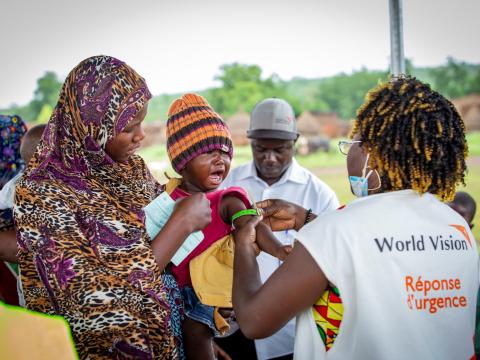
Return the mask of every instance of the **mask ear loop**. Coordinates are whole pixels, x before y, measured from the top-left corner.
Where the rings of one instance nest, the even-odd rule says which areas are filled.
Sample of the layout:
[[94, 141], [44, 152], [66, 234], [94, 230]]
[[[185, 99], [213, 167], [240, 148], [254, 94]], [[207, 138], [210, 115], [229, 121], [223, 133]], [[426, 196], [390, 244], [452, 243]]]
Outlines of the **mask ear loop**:
[[369, 188], [366, 190], [371, 191], [372, 191], [380, 189], [382, 184], [381, 179], [377, 170], [375, 169], [370, 169], [370, 171], [365, 175], [366, 170], [368, 167], [369, 154], [367, 154], [366, 162], [362, 171], [362, 177], [364, 177], [368, 180], [368, 179], [374, 171], [375, 172], [377, 176], [379, 184], [377, 187], [373, 188]]
[[370, 170], [369, 174], [367, 175], [367, 179], [369, 175], [370, 176], [372, 172], [375, 172], [377, 176], [379, 184], [377, 187], [373, 188], [368, 188], [368, 191], [372, 191], [380, 189], [382, 185], [382, 182], [378, 172], [376, 169], [372, 169], [374, 170]]
[[371, 171], [366, 175], [365, 176], [366, 170], [368, 167], [369, 154], [367, 154], [366, 160], [364, 166], [362, 170], [362, 177], [364, 177], [368, 179], [368, 178], [370, 175]]

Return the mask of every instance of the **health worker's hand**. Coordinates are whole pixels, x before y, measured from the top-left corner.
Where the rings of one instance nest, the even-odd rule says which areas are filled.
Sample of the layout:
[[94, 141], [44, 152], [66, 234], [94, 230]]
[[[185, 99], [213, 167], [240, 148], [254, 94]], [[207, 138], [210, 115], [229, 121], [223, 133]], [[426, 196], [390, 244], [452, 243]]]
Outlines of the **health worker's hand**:
[[239, 227], [234, 230], [233, 235], [235, 243], [235, 246], [251, 246], [254, 250], [257, 256], [260, 250], [256, 242], [256, 227], [262, 219], [262, 216], [253, 216], [245, 222]]
[[297, 231], [304, 225], [307, 213], [307, 210], [300, 206], [284, 200], [276, 199], [270, 199], [255, 203], [257, 208], [262, 209], [263, 221], [265, 223], [274, 231], [280, 231], [292, 229], [297, 230]]

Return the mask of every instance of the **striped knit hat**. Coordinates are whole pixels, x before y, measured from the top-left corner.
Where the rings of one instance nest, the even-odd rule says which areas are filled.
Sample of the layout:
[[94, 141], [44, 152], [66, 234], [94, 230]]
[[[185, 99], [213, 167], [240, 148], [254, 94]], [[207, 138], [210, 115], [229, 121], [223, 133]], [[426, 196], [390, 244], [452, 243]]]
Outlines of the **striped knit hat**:
[[196, 94], [186, 94], [174, 101], [169, 108], [166, 133], [167, 133], [167, 151], [173, 168], [179, 173], [183, 170], [188, 162], [194, 158], [202, 154], [216, 149], [226, 152], [232, 159], [233, 153], [233, 147], [230, 132], [227, 125], [219, 115], [215, 112], [204, 98]]

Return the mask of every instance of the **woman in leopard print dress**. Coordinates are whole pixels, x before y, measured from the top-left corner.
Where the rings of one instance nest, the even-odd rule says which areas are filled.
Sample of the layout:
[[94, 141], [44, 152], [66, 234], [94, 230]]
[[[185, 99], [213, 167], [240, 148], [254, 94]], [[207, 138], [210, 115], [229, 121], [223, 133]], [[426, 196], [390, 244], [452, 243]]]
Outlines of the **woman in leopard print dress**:
[[141, 158], [134, 154], [144, 136], [141, 126], [151, 95], [143, 78], [122, 61], [106, 56], [96, 56], [83, 61], [70, 72], [62, 88], [58, 102], [34, 156], [17, 187], [14, 212], [18, 233], [20, 269], [27, 307], [33, 310], [64, 316], [71, 326], [75, 343], [81, 358], [178, 359], [183, 357], [180, 327], [181, 301], [175, 281], [158, 264], [145, 229], [143, 208], [161, 191]]

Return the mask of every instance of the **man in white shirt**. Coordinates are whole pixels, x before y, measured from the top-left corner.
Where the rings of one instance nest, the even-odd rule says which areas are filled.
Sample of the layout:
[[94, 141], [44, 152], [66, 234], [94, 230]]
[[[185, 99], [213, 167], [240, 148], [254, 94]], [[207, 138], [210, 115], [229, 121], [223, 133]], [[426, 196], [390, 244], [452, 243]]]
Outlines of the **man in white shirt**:
[[[331, 188], [306, 169], [300, 166], [294, 158], [295, 142], [299, 135], [297, 131], [296, 121], [292, 107], [284, 99], [270, 98], [262, 101], [255, 106], [251, 115], [250, 127], [246, 134], [251, 140], [253, 161], [232, 170], [222, 185], [223, 187], [240, 186], [247, 190], [253, 201], [259, 201], [267, 199], [284, 199], [302, 206], [315, 214], [319, 214], [338, 208], [339, 204], [337, 197]], [[292, 359], [295, 329], [295, 320], [291, 320], [288, 324], [272, 336], [265, 339], [255, 340], [256, 353], [259, 360], [280, 358], [285, 359]], [[281, 261], [263, 252], [257, 257], [261, 278], [263, 282], [281, 265]], [[275, 232], [276, 237], [284, 244], [293, 244], [296, 234], [294, 230]], [[221, 344], [226, 347], [228, 352], [228, 346]]]

